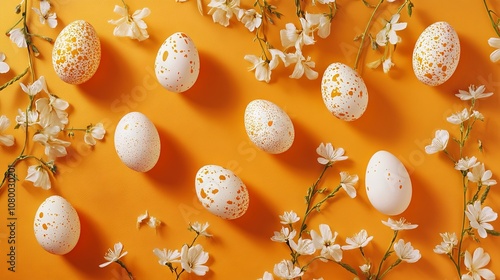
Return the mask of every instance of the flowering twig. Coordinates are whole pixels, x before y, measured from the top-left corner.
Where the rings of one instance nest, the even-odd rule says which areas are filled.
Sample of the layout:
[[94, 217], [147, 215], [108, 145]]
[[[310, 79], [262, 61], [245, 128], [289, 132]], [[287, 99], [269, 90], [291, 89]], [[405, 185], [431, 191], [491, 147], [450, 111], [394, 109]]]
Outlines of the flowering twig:
[[483, 0], [484, 6], [488, 14], [489, 20], [490, 18], [490, 22], [496, 34], [500, 37], [500, 28], [499, 26], [500, 22], [497, 18], [497, 21], [494, 20], [493, 16], [496, 16], [498, 19], [498, 15], [492, 10], [489, 7], [486, 0]]

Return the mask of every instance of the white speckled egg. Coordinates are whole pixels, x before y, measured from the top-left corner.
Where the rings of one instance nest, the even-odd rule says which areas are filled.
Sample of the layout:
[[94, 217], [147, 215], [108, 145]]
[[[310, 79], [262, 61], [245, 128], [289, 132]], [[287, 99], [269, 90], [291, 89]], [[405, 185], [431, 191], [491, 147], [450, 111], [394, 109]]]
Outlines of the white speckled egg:
[[65, 82], [71, 84], [81, 84], [89, 80], [96, 72], [100, 63], [101, 53], [100, 41], [96, 32], [92, 25], [83, 20], [77, 20], [67, 25], [59, 34], [55, 41], [52, 53], [52, 64], [57, 75]]
[[410, 203], [412, 195], [412, 186], [409, 174], [401, 161], [392, 154], [386, 151], [381, 150], [374, 154], [369, 161], [366, 171], [365, 183], [368, 198], [373, 207], [385, 215], [398, 215], [406, 210]]
[[150, 121], [148, 117], [139, 112], [130, 112], [122, 117], [116, 128], [114, 136], [114, 141], [116, 152], [123, 163], [128, 167], [139, 172], [147, 172], [155, 166], [159, 158], [161, 146], [159, 134], [154, 124]]
[[258, 99], [250, 102], [246, 108], [244, 118], [245, 129], [250, 140], [259, 148], [271, 154], [278, 154], [287, 151], [293, 143], [295, 134], [293, 124], [290, 118], [282, 109], [272, 102], [265, 100]]
[[368, 90], [361, 76], [354, 70], [345, 64], [336, 62], [329, 65], [323, 75], [321, 83], [321, 90], [324, 103], [330, 112], [339, 119], [346, 121], [353, 121], [361, 117], [367, 108], [368, 102]]
[[458, 65], [460, 56], [460, 42], [457, 34], [451, 25], [446, 22], [437, 22], [427, 27], [421, 34], [417, 40], [413, 52], [412, 62], [414, 72], [418, 80], [427, 85], [432, 86], [437, 86], [443, 84], [452, 76]]
[[41, 246], [47, 251], [53, 254], [62, 255], [69, 253], [76, 245], [80, 236], [80, 221], [77, 212], [69, 202], [61, 196], [54, 195], [47, 198], [39, 207], [35, 215], [34, 224], [34, 231], [36, 239]]
[[232, 171], [216, 165], [205, 165], [196, 173], [195, 185], [197, 196], [202, 205], [211, 213], [224, 219], [235, 219], [241, 217], [247, 210], [249, 203], [249, 195], [246, 187], [240, 178], [235, 175]]
[[192, 87], [198, 78], [200, 65], [200, 61], [198, 51], [194, 43], [190, 37], [181, 32], [177, 32], [168, 37], [163, 43], [159, 49], [155, 61], [155, 70], [156, 76], [160, 84], [165, 88], [170, 91], [178, 93], [186, 91]]

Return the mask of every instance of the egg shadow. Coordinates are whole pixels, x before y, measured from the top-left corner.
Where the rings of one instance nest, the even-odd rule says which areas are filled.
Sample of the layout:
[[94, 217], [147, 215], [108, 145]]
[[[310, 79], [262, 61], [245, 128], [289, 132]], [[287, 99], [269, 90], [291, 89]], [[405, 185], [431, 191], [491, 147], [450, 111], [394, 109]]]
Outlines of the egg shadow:
[[[131, 69], [127, 68], [123, 58], [117, 56], [117, 52], [113, 50], [110, 43], [106, 40], [100, 39], [101, 51], [101, 60], [98, 68], [94, 75], [87, 81], [77, 86], [85, 93], [86, 96], [91, 98], [96, 104], [107, 105], [111, 103], [118, 98], [118, 93], [126, 91], [128, 93], [130, 86], [130, 81], [126, 78]], [[103, 92], [103, 89], [108, 90], [111, 83], [114, 92]], [[121, 65], [118, 68], [117, 65]]]
[[[258, 192], [254, 191], [254, 188], [250, 185], [246, 184], [249, 195], [249, 207], [244, 215], [237, 219], [227, 221], [237, 226], [240, 230], [254, 238], [261, 238], [267, 241], [276, 229], [275, 218], [277, 214], [273, 212], [272, 208], [263, 198]], [[266, 189], [265, 187], [260, 189]]]
[[157, 182], [156, 185], [165, 186], [164, 190], [182, 192], [183, 188], [181, 187], [194, 183], [190, 180], [195, 177], [189, 175], [186, 157], [189, 153], [170, 135], [164, 130], [158, 127], [157, 128], [160, 138], [161, 145], [160, 156], [156, 165], [149, 171], [145, 175]]
[[84, 258], [84, 256], [97, 256], [105, 254], [98, 249], [102, 247], [98, 236], [99, 231], [84, 211], [77, 209], [81, 227], [81, 233], [77, 244], [72, 251], [65, 255], [64, 257], [73, 267], [86, 275], [88, 279], [98, 279], [101, 274], [99, 270], [98, 264], [90, 263], [88, 259]]
[[224, 108], [229, 108], [234, 107], [237, 103], [237, 90], [235, 85], [232, 81], [231, 74], [228, 70], [222, 67], [215, 58], [200, 51], [200, 70], [198, 78], [192, 88], [182, 94], [189, 103], [199, 109], [208, 109], [207, 115], [213, 116], [215, 115], [226, 116], [222, 112]]

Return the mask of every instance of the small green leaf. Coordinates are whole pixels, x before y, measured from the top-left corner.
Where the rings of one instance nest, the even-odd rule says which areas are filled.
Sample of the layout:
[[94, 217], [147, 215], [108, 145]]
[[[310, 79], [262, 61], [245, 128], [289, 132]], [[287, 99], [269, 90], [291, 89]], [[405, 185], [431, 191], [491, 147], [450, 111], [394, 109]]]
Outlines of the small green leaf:
[[408, 7], [407, 5], [407, 10], [408, 14], [411, 18], [412, 15], [412, 12], [414, 5], [412, 2], [409, 2]]

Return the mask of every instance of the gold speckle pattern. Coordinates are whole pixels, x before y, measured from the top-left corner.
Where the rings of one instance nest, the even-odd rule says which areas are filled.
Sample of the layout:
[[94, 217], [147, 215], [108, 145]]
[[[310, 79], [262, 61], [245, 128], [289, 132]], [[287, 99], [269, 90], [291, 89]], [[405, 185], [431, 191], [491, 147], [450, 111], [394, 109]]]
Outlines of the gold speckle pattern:
[[398, 215], [407, 209], [410, 203], [412, 195], [412, 186], [409, 174], [400, 160], [392, 154], [386, 151], [377, 151], [371, 158], [367, 166], [365, 180], [367, 195], [372, 206], [380, 212], [386, 215]]
[[199, 75], [200, 63], [199, 55], [196, 46], [190, 37], [181, 32], [177, 32], [168, 37], [159, 48], [155, 62], [155, 71], [157, 79], [163, 87], [172, 92], [179, 93], [184, 92], [191, 88], [195, 83]]
[[414, 72], [418, 80], [427, 85], [432, 86], [437, 86], [443, 84], [452, 76], [458, 65], [460, 56], [460, 42], [457, 34], [451, 25], [446, 22], [437, 22], [427, 27], [421, 34], [417, 40], [413, 52], [412, 62]]
[[53, 254], [62, 255], [69, 253], [76, 245], [80, 236], [80, 221], [77, 212], [69, 202], [61, 196], [54, 195], [47, 198], [39, 207], [35, 215], [34, 224], [34, 231], [36, 239], [41, 246], [47, 251]]
[[101, 50], [99, 38], [93, 26], [84, 20], [78, 20], [71, 23], [64, 28], [58, 36], [55, 41], [52, 53], [52, 64], [57, 75], [65, 82], [71, 84], [81, 84], [89, 80], [95, 73], [99, 67], [101, 56]]
[[159, 134], [154, 124], [150, 121], [148, 117], [139, 112], [130, 112], [122, 117], [117, 125], [114, 136], [114, 141], [115, 149], [121, 161], [128, 167], [139, 172], [147, 172], [155, 166], [159, 158], [161, 147]]
[[321, 90], [324, 103], [328, 110], [336, 117], [345, 121], [353, 121], [361, 117], [367, 108], [368, 102], [368, 93], [366, 85], [360, 75], [350, 67], [342, 63], [333, 63], [328, 66], [323, 75], [321, 83]]
[[277, 105], [267, 100], [257, 99], [248, 104], [245, 111], [244, 122], [246, 131], [249, 138], [257, 147], [271, 154], [278, 154], [287, 151], [293, 143], [295, 134], [293, 123], [287, 114]]
[[195, 185], [197, 196], [202, 205], [211, 213], [221, 218], [230, 220], [238, 218], [245, 214], [249, 205], [249, 196], [247, 188], [240, 178], [235, 175], [232, 171], [217, 165], [205, 165], [196, 173]]

